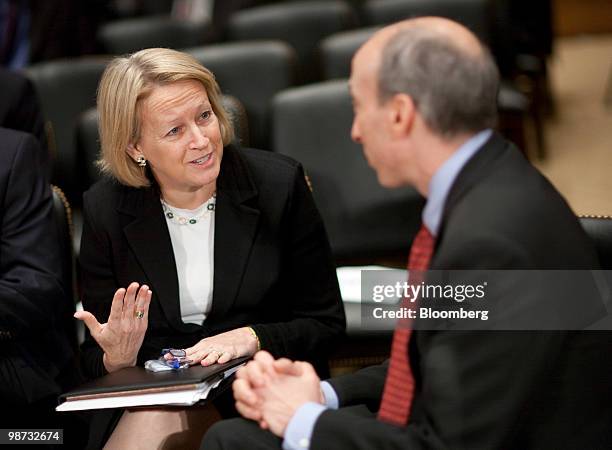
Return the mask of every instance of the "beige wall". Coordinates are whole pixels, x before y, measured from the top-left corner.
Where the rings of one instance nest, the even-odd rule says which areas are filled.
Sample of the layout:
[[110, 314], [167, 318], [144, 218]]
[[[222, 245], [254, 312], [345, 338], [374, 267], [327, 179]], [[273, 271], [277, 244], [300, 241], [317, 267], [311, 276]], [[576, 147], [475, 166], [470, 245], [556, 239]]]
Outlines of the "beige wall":
[[554, 28], [556, 35], [563, 36], [588, 33], [608, 33], [612, 32], [612, 0], [553, 0], [553, 18]]

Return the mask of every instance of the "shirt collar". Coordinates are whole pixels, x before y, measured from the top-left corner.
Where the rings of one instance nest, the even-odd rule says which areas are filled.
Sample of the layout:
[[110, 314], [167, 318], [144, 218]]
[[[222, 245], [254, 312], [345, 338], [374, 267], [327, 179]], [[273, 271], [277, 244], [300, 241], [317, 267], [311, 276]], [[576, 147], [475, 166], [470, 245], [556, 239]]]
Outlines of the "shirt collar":
[[444, 206], [449, 192], [456, 178], [466, 163], [484, 144], [492, 134], [492, 130], [486, 129], [476, 134], [469, 139], [454, 152], [449, 159], [446, 160], [434, 174], [430, 181], [427, 201], [422, 214], [422, 219], [424, 224], [433, 235], [437, 236], [440, 226]]

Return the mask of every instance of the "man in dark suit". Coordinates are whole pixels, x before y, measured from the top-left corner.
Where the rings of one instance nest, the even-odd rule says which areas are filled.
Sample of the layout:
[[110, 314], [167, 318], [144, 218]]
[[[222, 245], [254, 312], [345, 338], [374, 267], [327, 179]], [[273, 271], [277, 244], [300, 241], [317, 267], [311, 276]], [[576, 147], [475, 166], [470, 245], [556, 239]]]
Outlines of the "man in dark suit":
[[[356, 449], [461, 448], [602, 448], [610, 446], [610, 359], [597, 356], [610, 350], [612, 342], [608, 334], [573, 331], [472, 331], [424, 330], [417, 326], [414, 333], [402, 326], [395, 330], [390, 362], [321, 383], [309, 364], [274, 358], [261, 351], [238, 375], [233, 387], [238, 411], [250, 421], [242, 419], [221, 422], [210, 429], [202, 444], [202, 449], [267, 448]], [[359, 50], [353, 61], [350, 87], [355, 109], [352, 138], [363, 145], [365, 156], [384, 186], [414, 185], [428, 200], [423, 213], [423, 227], [414, 240], [408, 269], [587, 269], [599, 267], [593, 249], [571, 210], [549, 182], [528, 163], [514, 146], [490, 130], [496, 119], [497, 70], [488, 53], [468, 30], [449, 20], [422, 17], [391, 26], [379, 32]], [[537, 304], [524, 301], [524, 286], [514, 286], [512, 307], [517, 318], [526, 318]], [[536, 288], [535, 300], [552, 301], [544, 286]]]
[[74, 418], [56, 416], [57, 396], [76, 382], [75, 357], [66, 329], [62, 328], [66, 318], [71, 316], [62, 282], [60, 250], [55, 238], [52, 196], [38, 144], [32, 135], [0, 127], [0, 341], [2, 348], [0, 360], [0, 396], [5, 412], [2, 424], [6, 428], [66, 428], [65, 443], [75, 443], [76, 433], [67, 429]]

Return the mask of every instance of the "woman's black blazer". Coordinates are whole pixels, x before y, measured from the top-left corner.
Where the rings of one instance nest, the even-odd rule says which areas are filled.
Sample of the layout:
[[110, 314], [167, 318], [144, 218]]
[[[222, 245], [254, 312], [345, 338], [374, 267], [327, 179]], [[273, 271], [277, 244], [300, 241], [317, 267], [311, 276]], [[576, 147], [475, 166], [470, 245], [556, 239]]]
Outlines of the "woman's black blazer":
[[[181, 321], [177, 272], [170, 236], [158, 193], [155, 188], [131, 188], [108, 179], [99, 182], [84, 194], [84, 224], [80, 256], [83, 306], [102, 323], [107, 321], [114, 292], [134, 281], [148, 284], [153, 292], [148, 327], [138, 358], [138, 363], [158, 357], [163, 347], [185, 348], [205, 337], [246, 325], [252, 326], [260, 339], [261, 347], [274, 355], [313, 361], [320, 368], [330, 344], [345, 331], [345, 319], [333, 259], [324, 226], [307, 185], [301, 165], [290, 158], [274, 153], [228, 146], [224, 150], [217, 186], [215, 218], [214, 275], [212, 310], [202, 325], [186, 324]], [[82, 348], [83, 363], [86, 374], [91, 377], [103, 376], [102, 350], [88, 333]]]

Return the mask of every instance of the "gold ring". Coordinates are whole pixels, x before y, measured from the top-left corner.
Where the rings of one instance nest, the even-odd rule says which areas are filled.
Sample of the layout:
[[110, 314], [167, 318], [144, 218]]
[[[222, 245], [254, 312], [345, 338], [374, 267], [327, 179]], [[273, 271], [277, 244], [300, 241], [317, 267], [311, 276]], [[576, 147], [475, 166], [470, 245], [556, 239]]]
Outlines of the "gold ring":
[[138, 319], [142, 319], [144, 316], [144, 311], [136, 311], [135, 314], [135, 318]]

